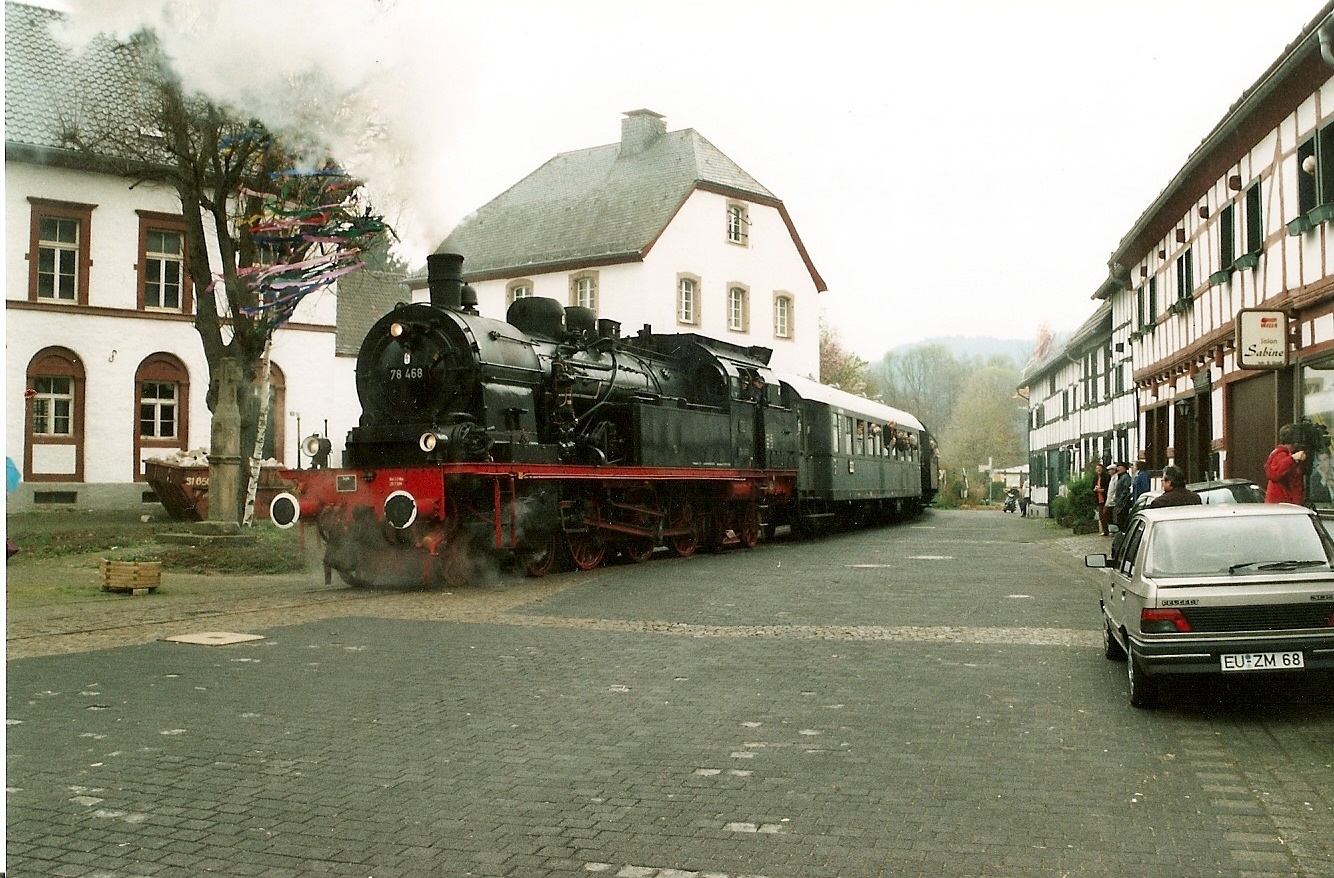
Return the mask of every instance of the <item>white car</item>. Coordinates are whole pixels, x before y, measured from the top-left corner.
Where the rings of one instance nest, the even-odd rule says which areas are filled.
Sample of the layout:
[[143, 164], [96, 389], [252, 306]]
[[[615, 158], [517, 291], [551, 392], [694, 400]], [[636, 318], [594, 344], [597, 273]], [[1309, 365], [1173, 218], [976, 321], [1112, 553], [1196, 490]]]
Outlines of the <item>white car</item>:
[[1127, 659], [1131, 704], [1142, 707], [1154, 704], [1162, 677], [1169, 675], [1299, 672], [1334, 668], [1334, 543], [1311, 510], [1294, 505], [1252, 503], [1146, 509], [1136, 514], [1111, 554], [1086, 555], [1085, 565], [1106, 571], [1100, 590], [1105, 652], [1109, 659]]

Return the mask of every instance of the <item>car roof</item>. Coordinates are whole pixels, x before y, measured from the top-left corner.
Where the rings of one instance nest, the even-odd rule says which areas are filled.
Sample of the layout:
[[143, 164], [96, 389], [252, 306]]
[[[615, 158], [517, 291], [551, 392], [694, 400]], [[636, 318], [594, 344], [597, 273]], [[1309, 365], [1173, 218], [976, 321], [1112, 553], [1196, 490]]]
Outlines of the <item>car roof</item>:
[[1186, 485], [1186, 489], [1194, 491], [1207, 490], [1240, 485], [1256, 485], [1256, 483], [1248, 479], [1240, 478], [1230, 478], [1226, 479], [1221, 479], [1190, 483]]
[[1154, 509], [1146, 508], [1137, 514], [1149, 521], [1158, 521], [1185, 518], [1267, 517], [1278, 516], [1298, 516], [1315, 517], [1315, 512], [1307, 507], [1284, 503], [1277, 504], [1259, 503], [1243, 503], [1239, 504], [1209, 504], [1161, 507]]

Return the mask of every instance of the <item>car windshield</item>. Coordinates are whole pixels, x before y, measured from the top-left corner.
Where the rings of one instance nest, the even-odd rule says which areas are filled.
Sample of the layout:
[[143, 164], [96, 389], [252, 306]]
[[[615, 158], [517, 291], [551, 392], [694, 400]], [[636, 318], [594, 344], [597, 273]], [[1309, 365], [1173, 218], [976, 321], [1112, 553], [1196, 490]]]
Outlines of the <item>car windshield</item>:
[[1179, 519], [1160, 521], [1152, 529], [1145, 564], [1145, 574], [1152, 576], [1175, 576], [1199, 574], [1234, 574], [1299, 570], [1330, 569], [1330, 554], [1312, 519], [1305, 515]]

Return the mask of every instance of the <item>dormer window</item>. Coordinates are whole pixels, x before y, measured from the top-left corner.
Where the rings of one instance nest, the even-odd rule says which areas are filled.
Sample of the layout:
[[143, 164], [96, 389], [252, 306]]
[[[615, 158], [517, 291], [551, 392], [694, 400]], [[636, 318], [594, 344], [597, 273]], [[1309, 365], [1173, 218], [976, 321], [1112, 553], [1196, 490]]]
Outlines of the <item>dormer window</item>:
[[729, 202], [727, 210], [727, 240], [731, 243], [746, 246], [748, 242], [749, 223], [747, 206], [743, 203], [737, 202]]

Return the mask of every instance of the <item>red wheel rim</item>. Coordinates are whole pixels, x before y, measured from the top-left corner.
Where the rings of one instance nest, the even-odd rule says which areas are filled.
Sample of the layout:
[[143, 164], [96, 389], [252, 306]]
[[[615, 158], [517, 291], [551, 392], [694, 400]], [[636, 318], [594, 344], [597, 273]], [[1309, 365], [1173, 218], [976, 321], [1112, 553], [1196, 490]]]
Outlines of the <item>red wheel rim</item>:
[[601, 564], [605, 556], [605, 545], [597, 541], [592, 534], [583, 533], [579, 534], [568, 534], [567, 539], [572, 560], [577, 569], [585, 571], [594, 569]]
[[737, 535], [742, 545], [747, 548], [754, 548], [759, 542], [761, 526], [759, 518], [758, 508], [756, 504], [752, 503], [747, 505], [739, 531]]
[[689, 528], [689, 533], [671, 537], [668, 544], [678, 557], [689, 557], [696, 552], [699, 542], [699, 537], [694, 519], [692, 505], [687, 501], [683, 501], [676, 505], [671, 521], [671, 529]]

